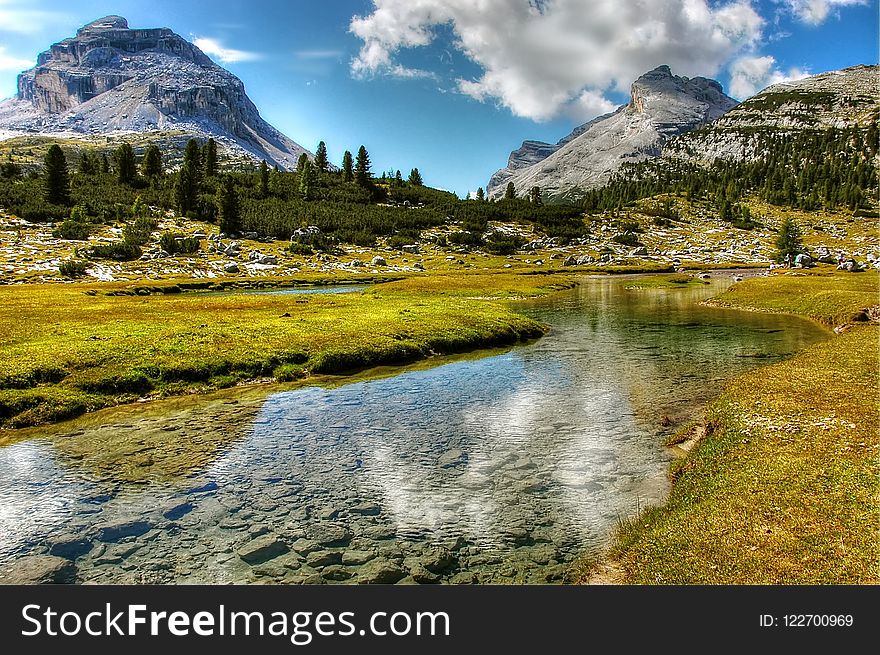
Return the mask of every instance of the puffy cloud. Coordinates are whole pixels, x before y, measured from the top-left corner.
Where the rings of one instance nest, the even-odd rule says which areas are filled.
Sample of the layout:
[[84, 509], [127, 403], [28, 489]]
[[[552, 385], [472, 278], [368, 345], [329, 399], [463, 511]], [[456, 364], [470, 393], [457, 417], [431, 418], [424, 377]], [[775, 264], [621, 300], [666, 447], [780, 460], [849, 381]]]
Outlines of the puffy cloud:
[[764, 21], [748, 0], [729, 0], [720, 4], [703, 0], [643, 0], [639, 3], [608, 0], [375, 0], [372, 14], [353, 18], [349, 30], [364, 42], [351, 67], [356, 76], [400, 73], [397, 57], [402, 50], [427, 46], [436, 41], [438, 28], [451, 28], [455, 47], [483, 71], [476, 79], [458, 79], [458, 90], [480, 101], [496, 101], [516, 115], [542, 121], [566, 112], [585, 120], [614, 108], [607, 96], [611, 91], [628, 91], [631, 81], [660, 64], [669, 64], [677, 75], [714, 75], [734, 57], [752, 49], [760, 40]]
[[744, 99], [773, 84], [801, 79], [808, 76], [809, 72], [794, 67], [785, 73], [778, 69], [776, 59], [771, 56], [756, 57], [752, 56], [745, 56], [736, 60], [730, 67], [731, 75], [730, 92], [735, 97]]
[[867, 0], [780, 0], [786, 5], [790, 12], [802, 21], [813, 25], [817, 25], [823, 23], [834, 8], [839, 7], [859, 5], [867, 5]]
[[20, 71], [31, 68], [34, 64], [34, 62], [30, 60], [14, 57], [7, 54], [5, 47], [0, 46], [0, 71]]
[[193, 43], [206, 54], [217, 59], [224, 64], [254, 61], [262, 57], [257, 53], [226, 48], [216, 39], [201, 37], [197, 37], [193, 39]]

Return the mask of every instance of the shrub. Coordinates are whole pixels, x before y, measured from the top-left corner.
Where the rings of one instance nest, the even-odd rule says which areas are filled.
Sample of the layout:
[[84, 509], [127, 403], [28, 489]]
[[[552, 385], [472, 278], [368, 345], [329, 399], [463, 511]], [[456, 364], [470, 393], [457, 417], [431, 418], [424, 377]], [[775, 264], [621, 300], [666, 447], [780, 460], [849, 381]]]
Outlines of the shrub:
[[486, 238], [485, 248], [488, 252], [498, 255], [509, 255], [515, 253], [524, 244], [524, 240], [520, 237], [516, 235], [512, 235], [502, 232], [497, 231], [492, 233]]
[[108, 259], [118, 261], [129, 261], [138, 259], [142, 254], [140, 247], [134, 244], [130, 244], [123, 241], [117, 241], [106, 244], [99, 244], [94, 246], [90, 249], [89, 256], [94, 259]]
[[288, 248], [289, 252], [296, 255], [306, 256], [313, 255], [314, 251], [311, 246], [303, 243], [297, 242], [292, 242]]
[[88, 225], [71, 219], [67, 219], [61, 223], [61, 225], [53, 231], [53, 236], [60, 239], [86, 241], [89, 237], [90, 229]]
[[161, 235], [160, 240], [160, 245], [163, 250], [171, 255], [182, 254], [192, 254], [199, 251], [200, 245], [200, 240], [193, 237], [187, 237], [181, 234], [166, 232]]
[[134, 222], [126, 225], [123, 229], [123, 238], [126, 243], [137, 245], [144, 245], [149, 241], [152, 231], [157, 228], [158, 222], [153, 217], [137, 217]]
[[66, 260], [59, 265], [59, 272], [63, 277], [72, 279], [81, 277], [85, 274], [89, 264], [88, 262], [80, 260]]
[[636, 234], [629, 232], [618, 234], [612, 237], [612, 240], [617, 243], [628, 246], [638, 246], [640, 242]]

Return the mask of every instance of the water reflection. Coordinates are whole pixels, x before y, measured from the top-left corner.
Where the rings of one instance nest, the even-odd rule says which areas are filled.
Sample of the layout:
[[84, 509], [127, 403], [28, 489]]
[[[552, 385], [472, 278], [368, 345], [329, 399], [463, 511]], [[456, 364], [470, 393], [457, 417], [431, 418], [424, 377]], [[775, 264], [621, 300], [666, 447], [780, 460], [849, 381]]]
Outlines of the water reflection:
[[[662, 415], [684, 422], [730, 376], [793, 351], [826, 335], [816, 325], [793, 318], [704, 308], [695, 303], [719, 292], [719, 284], [692, 289], [627, 291], [619, 280], [588, 280], [578, 290], [522, 305], [524, 311], [554, 326], [551, 334], [535, 343], [498, 355], [331, 389], [311, 387], [273, 395], [260, 405], [243, 440], [234, 441], [191, 479], [117, 490], [101, 479], [90, 480], [58, 464], [47, 442], [33, 441], [0, 449], [0, 563], [86, 535], [97, 547], [76, 560], [81, 581], [246, 582], [262, 578], [288, 582], [361, 580], [379, 560], [419, 580], [540, 582], [560, 579], [560, 570], [580, 552], [603, 544], [617, 520], [666, 495], [669, 454], [662, 446]], [[207, 412], [164, 417], [179, 426], [182, 440], [213, 419]], [[148, 532], [108, 540], [106, 525], [136, 520], [148, 523]], [[251, 552], [265, 541], [279, 544], [271, 558]]]

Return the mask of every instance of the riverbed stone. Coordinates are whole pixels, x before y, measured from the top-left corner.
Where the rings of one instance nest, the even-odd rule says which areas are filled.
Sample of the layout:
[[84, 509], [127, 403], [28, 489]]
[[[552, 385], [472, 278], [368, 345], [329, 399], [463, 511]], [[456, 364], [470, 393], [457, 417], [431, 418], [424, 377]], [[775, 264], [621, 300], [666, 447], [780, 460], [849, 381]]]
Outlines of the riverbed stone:
[[303, 556], [305, 556], [315, 551], [320, 549], [320, 545], [316, 541], [303, 538], [295, 540], [291, 545], [291, 549]]
[[375, 516], [381, 514], [381, 507], [376, 503], [367, 501], [359, 503], [351, 508], [350, 511], [354, 514], [365, 516]]
[[6, 565], [4, 569], [0, 570], [0, 584], [11, 585], [62, 584], [75, 582], [76, 576], [76, 567], [71, 560], [51, 555], [30, 555], [15, 560]]
[[386, 559], [382, 559], [376, 558], [359, 569], [356, 580], [360, 584], [394, 584], [406, 577], [407, 573], [402, 567]]
[[342, 554], [342, 564], [357, 566], [365, 564], [375, 558], [376, 554], [372, 551], [360, 550], [347, 550]]
[[71, 538], [56, 541], [50, 548], [49, 554], [66, 559], [74, 560], [89, 553], [95, 546], [94, 542], [86, 539], [81, 539]]
[[238, 553], [241, 559], [251, 565], [257, 565], [289, 552], [289, 547], [275, 535], [269, 534], [256, 538], [239, 548]]
[[321, 550], [310, 553], [306, 558], [306, 563], [313, 568], [318, 568], [341, 563], [343, 554], [341, 551]]
[[352, 539], [352, 533], [348, 528], [340, 524], [323, 522], [325, 523], [317, 523], [309, 527], [307, 533], [308, 537], [322, 545], [329, 546], [341, 546], [346, 544]]
[[424, 550], [420, 557], [421, 564], [428, 570], [434, 573], [439, 574], [446, 572], [456, 564], [456, 558], [448, 549], [439, 546], [435, 546]]
[[342, 565], [336, 564], [325, 566], [321, 571], [321, 577], [328, 580], [335, 581], [346, 581], [353, 577], [353, 572]]
[[136, 537], [147, 533], [152, 527], [149, 522], [142, 520], [135, 520], [131, 521], [117, 521], [101, 524], [97, 526], [97, 537], [100, 541], [107, 542], [117, 542], [128, 537]]

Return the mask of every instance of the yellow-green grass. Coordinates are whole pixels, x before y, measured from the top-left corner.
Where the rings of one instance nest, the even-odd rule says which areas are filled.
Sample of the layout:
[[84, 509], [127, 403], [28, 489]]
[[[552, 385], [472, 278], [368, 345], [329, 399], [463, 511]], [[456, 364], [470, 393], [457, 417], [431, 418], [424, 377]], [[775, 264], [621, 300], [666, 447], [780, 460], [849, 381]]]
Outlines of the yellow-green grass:
[[[878, 456], [880, 449], [878, 414], [878, 325], [861, 325], [798, 353], [794, 357], [736, 378], [707, 410], [705, 435], [688, 456], [672, 465], [673, 487], [667, 502], [619, 525], [609, 557], [624, 582], [642, 584], [802, 584], [877, 583], [880, 579], [878, 545]], [[876, 274], [760, 277], [737, 284], [719, 298], [725, 306], [803, 314], [832, 325], [876, 297]]]
[[855, 320], [864, 320], [865, 310], [880, 303], [878, 295], [878, 272], [847, 273], [838, 272], [828, 267], [804, 272], [790, 272], [762, 278], [750, 278], [733, 286], [710, 303], [716, 305], [750, 310], [803, 315], [829, 326], [837, 325]]
[[[232, 385], [256, 379], [296, 380], [317, 373], [343, 373], [378, 365], [405, 363], [439, 353], [452, 353], [505, 344], [541, 335], [545, 326], [512, 311], [506, 304], [467, 297], [461, 293], [441, 294], [442, 287], [461, 289], [458, 278], [449, 276], [430, 291], [380, 285], [365, 293], [333, 295], [221, 294], [188, 293], [139, 296], [106, 295], [121, 285], [27, 285], [0, 287], [0, 301], [5, 309], [0, 319], [0, 417], [3, 427], [17, 428], [57, 421], [107, 406], [129, 402], [145, 396], [167, 396]], [[522, 296], [541, 292], [558, 281], [541, 277], [501, 276], [480, 280], [478, 276], [466, 278], [477, 291], [497, 284]]]

